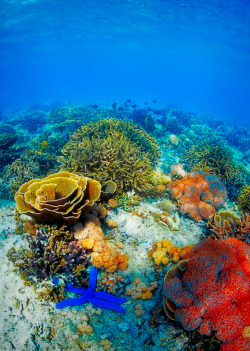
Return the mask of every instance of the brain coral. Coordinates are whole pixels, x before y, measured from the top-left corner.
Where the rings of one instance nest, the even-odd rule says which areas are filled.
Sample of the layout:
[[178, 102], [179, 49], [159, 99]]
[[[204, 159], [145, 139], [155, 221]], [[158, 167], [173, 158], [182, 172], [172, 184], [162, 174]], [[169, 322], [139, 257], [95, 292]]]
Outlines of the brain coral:
[[43, 179], [34, 179], [23, 184], [15, 195], [15, 199], [17, 203], [17, 210], [21, 213], [29, 216], [42, 223], [62, 223], [73, 224], [84, 214], [89, 211], [94, 202], [99, 199], [101, 191], [101, 184], [98, 182], [89, 178], [76, 175], [72, 173], [64, 172], [60, 172], [51, 175]]
[[105, 181], [110, 180], [115, 181], [118, 187], [123, 190], [134, 190], [142, 192], [152, 188], [153, 167], [159, 155], [159, 149], [153, 137], [146, 133], [142, 128], [127, 121], [120, 121], [113, 119], [106, 119], [95, 123], [91, 123], [83, 126], [71, 136], [71, 139], [62, 150], [64, 156], [59, 159], [62, 163], [61, 169], [66, 171], [75, 172], [81, 175], [90, 176], [95, 179], [101, 181]]
[[193, 219], [197, 221], [202, 220], [208, 220], [210, 216], [214, 214], [216, 210], [225, 200], [227, 195], [226, 190], [224, 185], [219, 178], [213, 175], [207, 174], [203, 172], [193, 172], [188, 174], [180, 180], [175, 180], [169, 184], [170, 194], [173, 199], [177, 200], [180, 205], [180, 212], [183, 214], [187, 214]]
[[182, 261], [171, 270], [166, 275], [163, 288], [163, 292], [165, 299], [165, 309], [169, 317], [178, 321], [188, 330], [193, 330], [197, 328], [201, 334], [210, 335], [214, 331], [216, 337], [222, 342], [221, 346], [221, 350], [226, 351], [242, 351], [250, 350], [250, 336], [248, 331], [250, 324], [250, 248], [246, 243], [234, 238], [225, 239], [224, 241], [218, 241], [208, 238], [197, 245], [192, 252], [188, 254], [188, 260]]

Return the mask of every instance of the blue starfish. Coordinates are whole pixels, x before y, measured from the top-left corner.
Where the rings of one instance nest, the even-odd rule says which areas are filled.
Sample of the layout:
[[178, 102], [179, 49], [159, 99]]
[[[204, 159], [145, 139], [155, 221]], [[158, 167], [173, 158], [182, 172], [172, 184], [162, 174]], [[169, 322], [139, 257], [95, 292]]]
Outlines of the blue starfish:
[[[70, 306], [79, 306], [87, 302], [92, 304], [97, 307], [105, 309], [113, 310], [120, 313], [124, 313], [125, 309], [119, 305], [124, 303], [128, 300], [125, 298], [120, 298], [104, 292], [95, 292], [97, 276], [97, 269], [92, 265], [90, 270], [89, 285], [87, 289], [83, 288], [79, 288], [75, 287], [70, 284], [66, 283], [65, 290], [74, 293], [81, 295], [81, 297], [75, 298], [68, 298], [64, 300], [57, 303], [56, 306], [57, 309], [61, 309]], [[53, 278], [53, 283], [56, 285], [60, 284], [58, 278]]]

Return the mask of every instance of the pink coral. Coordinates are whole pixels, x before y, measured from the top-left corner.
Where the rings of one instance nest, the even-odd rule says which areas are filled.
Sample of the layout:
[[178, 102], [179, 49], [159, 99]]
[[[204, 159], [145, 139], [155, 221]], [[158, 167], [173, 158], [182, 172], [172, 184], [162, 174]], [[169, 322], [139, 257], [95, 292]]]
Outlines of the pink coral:
[[172, 198], [179, 202], [180, 208], [180, 213], [189, 215], [193, 219], [197, 221], [202, 220], [208, 220], [210, 216], [214, 214], [219, 206], [224, 203], [227, 195], [226, 190], [224, 185], [218, 177], [201, 172], [193, 172], [188, 174], [180, 180], [176, 180], [169, 184], [170, 194]]
[[180, 322], [187, 330], [193, 330], [198, 328], [199, 333], [209, 335], [214, 331], [216, 336], [222, 343], [221, 350], [226, 351], [245, 351], [250, 350], [250, 336], [247, 332], [250, 322], [250, 247], [243, 242], [234, 238], [226, 239], [223, 241], [216, 241], [209, 238], [197, 245], [192, 252], [188, 254], [189, 259], [185, 261], [180, 261], [179, 265], [186, 267], [186, 271], [182, 272], [177, 266], [166, 275], [163, 290], [164, 296], [166, 300], [166, 311], [170, 318], [174, 318]]

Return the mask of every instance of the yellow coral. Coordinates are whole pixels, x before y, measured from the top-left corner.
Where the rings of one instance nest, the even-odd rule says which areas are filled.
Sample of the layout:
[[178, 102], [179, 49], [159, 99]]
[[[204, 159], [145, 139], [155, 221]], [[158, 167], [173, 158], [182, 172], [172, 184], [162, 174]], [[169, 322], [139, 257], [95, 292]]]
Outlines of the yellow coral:
[[101, 190], [101, 184], [98, 182], [89, 178], [76, 175], [72, 173], [64, 172], [60, 172], [51, 175], [43, 179], [34, 179], [23, 184], [15, 195], [15, 199], [17, 203], [17, 210], [21, 213], [29, 216], [42, 223], [63, 223], [74, 224], [83, 214], [87, 213], [93, 204], [99, 199]]
[[168, 239], [163, 239], [163, 240], [156, 242], [151, 249], [148, 254], [150, 258], [153, 258], [154, 262], [154, 264], [158, 265], [162, 264], [165, 265], [169, 263], [171, 258], [173, 262], [177, 262], [185, 256], [189, 251], [193, 249], [194, 245], [195, 244], [190, 244], [183, 247], [177, 246], [176, 246]]

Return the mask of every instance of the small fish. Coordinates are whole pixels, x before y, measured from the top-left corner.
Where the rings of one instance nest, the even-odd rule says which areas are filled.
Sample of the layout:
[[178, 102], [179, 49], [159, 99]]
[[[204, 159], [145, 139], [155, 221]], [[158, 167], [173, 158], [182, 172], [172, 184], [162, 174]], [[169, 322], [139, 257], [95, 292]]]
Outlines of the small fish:
[[145, 101], [144, 105], [148, 105], [147, 101], [146, 103]]
[[131, 102], [131, 99], [129, 99], [125, 102]]
[[157, 123], [153, 126], [158, 130], [160, 131], [164, 130], [164, 128], [161, 124]]
[[135, 108], [137, 107], [137, 105], [133, 105], [130, 107]]
[[93, 107], [91, 108], [95, 108], [95, 109], [99, 107], [99, 106], [95, 104], [91, 106]]
[[119, 111], [123, 111], [125, 109], [123, 107], [119, 107], [118, 110]]
[[115, 109], [116, 109], [116, 107], [117, 103], [115, 101], [112, 105], [112, 108]]
[[157, 100], [153, 100], [153, 103], [157, 103]]

